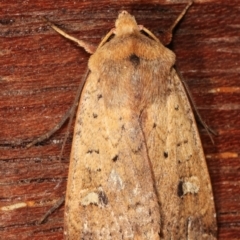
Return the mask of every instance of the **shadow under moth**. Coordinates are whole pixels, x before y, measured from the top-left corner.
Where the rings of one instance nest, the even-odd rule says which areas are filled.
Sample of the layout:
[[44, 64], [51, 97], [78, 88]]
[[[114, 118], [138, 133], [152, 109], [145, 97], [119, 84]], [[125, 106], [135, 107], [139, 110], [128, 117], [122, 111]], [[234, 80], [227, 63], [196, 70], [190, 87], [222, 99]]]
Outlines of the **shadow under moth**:
[[[192, 110], [180, 78], [173, 67], [175, 63], [175, 54], [167, 48], [148, 30], [136, 23], [135, 18], [126, 11], [122, 11], [117, 18], [114, 29], [109, 32], [96, 49], [90, 44], [74, 38], [64, 33], [54, 25], [49, 23], [59, 33], [76, 42], [87, 51], [92, 54], [88, 62], [89, 71], [81, 93], [75, 126], [70, 162], [67, 190], [65, 202], [64, 231], [65, 239], [150, 239], [193, 239], [217, 239], [217, 231], [216, 216], [210, 179], [200, 139]], [[191, 1], [179, 17], [172, 29], [183, 16], [192, 2]]]

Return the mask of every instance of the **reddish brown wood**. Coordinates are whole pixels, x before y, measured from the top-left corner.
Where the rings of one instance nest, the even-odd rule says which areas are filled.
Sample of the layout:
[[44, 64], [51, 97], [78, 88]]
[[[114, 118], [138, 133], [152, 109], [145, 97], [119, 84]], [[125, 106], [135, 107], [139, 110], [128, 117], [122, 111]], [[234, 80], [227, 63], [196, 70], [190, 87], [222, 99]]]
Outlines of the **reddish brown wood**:
[[[87, 66], [88, 54], [54, 32], [41, 20], [40, 16], [46, 16], [69, 33], [81, 39], [98, 43], [112, 26], [119, 10], [126, 9], [134, 15], [139, 23], [150, 29], [153, 33], [160, 37], [161, 31], [167, 29], [179, 14], [187, 1], [172, 0], [114, 1], [49, 1], [45, 0], [33, 1], [24, 1], [2, 0], [0, 4], [0, 146], [0, 231], [1, 239], [62, 239], [63, 229], [63, 206], [49, 217], [47, 222], [39, 226], [35, 224], [43, 215], [65, 192], [71, 139], [68, 139], [61, 163], [58, 159], [67, 124], [48, 140], [29, 149], [22, 147], [12, 147], [11, 143], [17, 143], [33, 139], [52, 128], [61, 118], [71, 105], [78, 85]], [[218, 217], [219, 239], [240, 239], [240, 159], [239, 155], [240, 131], [240, 85], [239, 80], [240, 68], [239, 64], [240, 54], [239, 48], [240, 44], [240, 0], [199, 0], [192, 6], [175, 33], [171, 46], [177, 55], [177, 65], [188, 84], [203, 119], [219, 133], [213, 146], [204, 129], [200, 127], [200, 131], [212, 181]], [[6, 210], [6, 206], [16, 206], [15, 210]]]

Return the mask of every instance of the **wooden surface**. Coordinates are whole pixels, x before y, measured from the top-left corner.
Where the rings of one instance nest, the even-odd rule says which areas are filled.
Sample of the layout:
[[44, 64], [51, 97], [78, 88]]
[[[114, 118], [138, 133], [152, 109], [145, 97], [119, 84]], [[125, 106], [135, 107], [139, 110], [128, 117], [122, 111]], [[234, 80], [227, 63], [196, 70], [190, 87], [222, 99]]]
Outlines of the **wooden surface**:
[[[1, 0], [0, 5], [0, 168], [0, 239], [63, 239], [63, 206], [52, 214], [44, 225], [35, 224], [59, 198], [65, 194], [71, 142], [70, 136], [65, 147], [62, 162], [58, 158], [66, 131], [67, 123], [48, 140], [29, 149], [24, 148], [23, 142], [30, 141], [49, 130], [56, 125], [71, 105], [82, 76], [87, 67], [88, 54], [53, 31], [41, 20], [40, 16], [47, 16], [50, 20], [75, 37], [99, 44], [101, 39], [113, 26], [119, 10], [126, 9], [135, 16], [139, 24], [142, 24], [158, 36], [169, 27], [184, 7], [187, 1], [174, 0], [110, 1], [49, 1], [45, 0], [29, 1]], [[216, 205], [220, 240], [240, 239], [240, 99], [240, 0], [198, 0], [191, 8], [175, 32], [171, 47], [177, 55], [177, 65], [190, 89], [203, 119], [218, 132], [218, 136], [214, 137], [215, 145], [212, 144], [204, 129], [199, 125], [200, 132], [212, 182]], [[23, 143], [18, 147], [13, 147], [17, 143]]]

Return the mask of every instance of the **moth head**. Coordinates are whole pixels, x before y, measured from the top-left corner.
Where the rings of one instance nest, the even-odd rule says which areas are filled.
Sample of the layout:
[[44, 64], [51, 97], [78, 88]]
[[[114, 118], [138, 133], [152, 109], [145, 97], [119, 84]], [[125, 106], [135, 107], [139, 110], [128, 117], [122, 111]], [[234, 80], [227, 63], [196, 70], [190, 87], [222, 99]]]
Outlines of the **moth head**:
[[135, 31], [139, 31], [139, 28], [135, 19], [135, 18], [126, 11], [122, 11], [118, 16], [117, 21], [116, 19], [115, 26], [116, 28], [114, 32], [115, 32], [115, 34], [119, 36], [119, 35], [130, 34], [134, 32]]

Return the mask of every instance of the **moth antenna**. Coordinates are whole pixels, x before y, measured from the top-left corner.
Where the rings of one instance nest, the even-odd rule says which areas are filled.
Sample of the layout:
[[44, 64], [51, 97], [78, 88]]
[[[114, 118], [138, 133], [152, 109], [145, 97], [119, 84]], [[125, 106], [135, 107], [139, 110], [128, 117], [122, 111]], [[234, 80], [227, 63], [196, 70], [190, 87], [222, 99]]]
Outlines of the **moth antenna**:
[[167, 45], [171, 43], [172, 39], [172, 35], [174, 30], [177, 25], [181, 20], [184, 16], [189, 8], [193, 3], [193, 1], [194, 0], [190, 1], [186, 7], [185, 7], [181, 13], [177, 18], [169, 29], [165, 32], [164, 45]]
[[189, 8], [193, 3], [193, 1], [190, 1], [187, 6], [186, 6], [178, 17], [169, 29], [168, 31], [171, 32], [173, 32], [174, 29], [179, 22], [184, 16]]
[[80, 40], [68, 34], [59, 28], [54, 24], [47, 19], [48, 18], [43, 17], [43, 20], [47, 22], [51, 28], [55, 30], [58, 33], [64, 37], [78, 44], [79, 46], [84, 48], [86, 52], [91, 53], [89, 54], [93, 54], [95, 52], [96, 48], [96, 46], [90, 43], [86, 42], [82, 40]]
[[97, 49], [104, 45], [110, 37], [111, 35], [115, 34], [115, 28], [112, 28], [106, 35], [102, 40], [98, 46]]
[[159, 42], [159, 39], [149, 30], [142, 25], [139, 25], [139, 29], [143, 31], [156, 41]]

